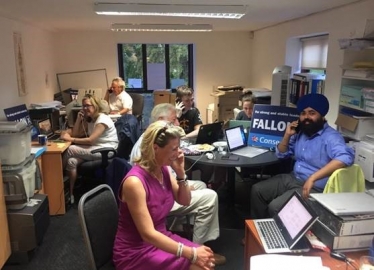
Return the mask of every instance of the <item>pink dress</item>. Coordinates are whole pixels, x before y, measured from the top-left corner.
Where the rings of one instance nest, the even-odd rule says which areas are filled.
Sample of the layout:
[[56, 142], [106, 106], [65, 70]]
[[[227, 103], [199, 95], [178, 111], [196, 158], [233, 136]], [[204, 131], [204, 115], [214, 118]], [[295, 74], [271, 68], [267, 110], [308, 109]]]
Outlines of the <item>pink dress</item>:
[[[163, 251], [148, 243], [143, 241], [135, 225], [126, 203], [120, 200], [119, 217], [118, 227], [113, 250], [113, 261], [117, 270], [168, 269], [188, 270], [190, 266], [190, 261], [183, 257], [179, 258], [174, 254]], [[187, 247], [200, 246], [192, 242], [177, 235], [173, 234], [166, 229], [166, 218], [170, 211], [174, 202], [169, 173], [167, 167], [162, 168], [164, 183], [163, 187], [158, 180], [142, 168], [136, 165], [128, 173], [125, 178], [131, 176], [137, 176], [143, 184], [146, 194], [146, 203], [154, 225], [155, 229], [178, 242], [182, 243]], [[121, 197], [122, 186], [125, 180], [124, 179], [119, 190], [119, 197]]]

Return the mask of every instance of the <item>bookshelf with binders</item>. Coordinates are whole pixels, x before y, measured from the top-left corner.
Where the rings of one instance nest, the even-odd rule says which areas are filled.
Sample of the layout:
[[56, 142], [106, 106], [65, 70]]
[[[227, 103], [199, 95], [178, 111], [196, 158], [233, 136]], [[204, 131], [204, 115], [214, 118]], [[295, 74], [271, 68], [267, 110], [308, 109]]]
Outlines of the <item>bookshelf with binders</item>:
[[324, 88], [325, 76], [316, 74], [306, 73], [295, 73], [290, 80], [289, 103], [290, 106], [296, 106], [299, 99], [304, 95], [313, 93], [314, 94], [318, 93], [320, 94], [324, 94]]

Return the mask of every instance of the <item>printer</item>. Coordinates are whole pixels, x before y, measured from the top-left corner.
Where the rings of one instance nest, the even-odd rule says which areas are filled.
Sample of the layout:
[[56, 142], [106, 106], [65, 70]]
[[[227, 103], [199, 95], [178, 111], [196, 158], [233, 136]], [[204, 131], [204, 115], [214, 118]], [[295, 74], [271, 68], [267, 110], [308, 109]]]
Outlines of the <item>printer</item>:
[[374, 142], [368, 141], [361, 141], [355, 145], [355, 163], [359, 165], [362, 169], [366, 180], [370, 182], [374, 182]]

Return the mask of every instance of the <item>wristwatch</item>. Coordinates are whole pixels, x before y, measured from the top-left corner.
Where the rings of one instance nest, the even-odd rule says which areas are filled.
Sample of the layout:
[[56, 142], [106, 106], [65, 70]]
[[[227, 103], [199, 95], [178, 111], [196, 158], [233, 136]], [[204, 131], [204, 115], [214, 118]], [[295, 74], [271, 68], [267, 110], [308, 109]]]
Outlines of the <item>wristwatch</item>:
[[183, 179], [176, 177], [177, 183], [180, 184], [184, 184], [186, 187], [188, 185], [187, 178], [187, 174], [186, 176], [185, 174]]
[[176, 176], [176, 180], [179, 181], [186, 181], [187, 179], [187, 175], [185, 174], [183, 178], [178, 178], [177, 174]]

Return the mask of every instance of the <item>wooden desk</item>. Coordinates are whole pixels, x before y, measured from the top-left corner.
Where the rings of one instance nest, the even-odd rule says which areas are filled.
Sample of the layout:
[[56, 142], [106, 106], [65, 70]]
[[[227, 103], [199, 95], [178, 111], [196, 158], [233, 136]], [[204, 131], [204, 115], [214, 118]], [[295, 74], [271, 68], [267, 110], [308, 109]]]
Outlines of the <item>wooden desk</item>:
[[6, 208], [3, 187], [2, 171], [0, 169], [0, 268], [1, 270], [3, 266], [9, 257], [11, 253], [11, 250], [9, 233]]
[[[254, 224], [252, 220], [245, 220], [245, 237], [244, 260], [244, 270], [250, 270], [250, 257], [256, 255], [265, 254], [262, 244]], [[314, 249], [309, 252], [302, 255], [307, 256], [317, 256], [321, 257], [323, 265], [328, 267], [332, 270], [354, 270], [351, 266], [346, 267], [346, 263], [335, 259], [330, 257], [329, 253], [316, 249]], [[358, 263], [360, 257], [368, 254], [367, 250], [363, 251], [345, 253], [346, 256], [354, 260]]]
[[42, 153], [41, 159], [43, 182], [43, 193], [48, 195], [49, 207], [49, 211], [50, 215], [60, 215], [65, 214], [65, 197], [64, 192], [63, 173], [62, 154], [71, 144], [70, 142], [60, 143], [48, 142], [47, 148], [46, 152]]

